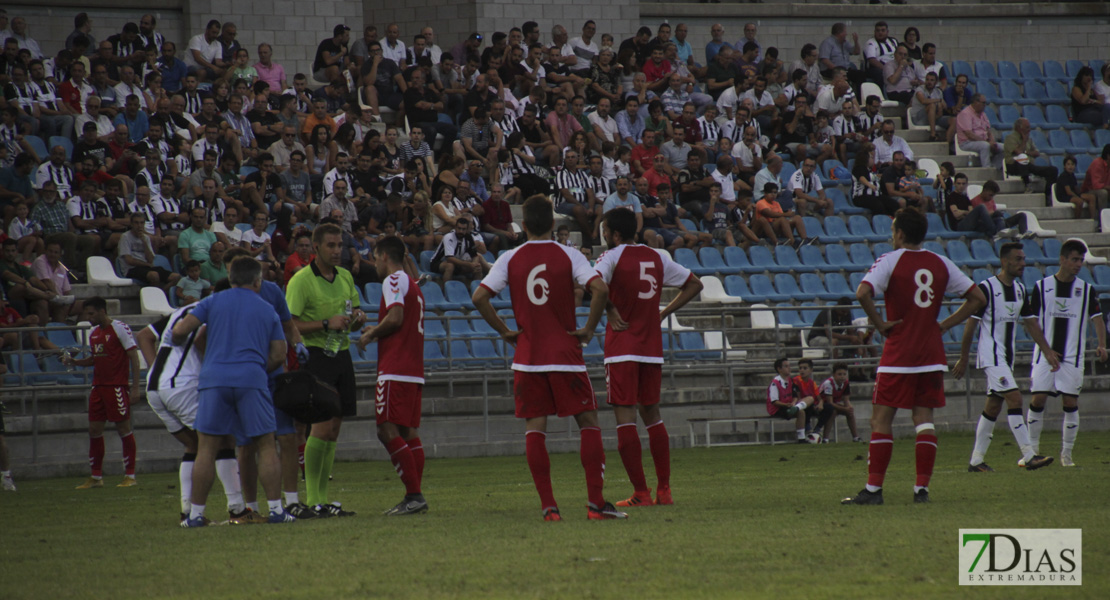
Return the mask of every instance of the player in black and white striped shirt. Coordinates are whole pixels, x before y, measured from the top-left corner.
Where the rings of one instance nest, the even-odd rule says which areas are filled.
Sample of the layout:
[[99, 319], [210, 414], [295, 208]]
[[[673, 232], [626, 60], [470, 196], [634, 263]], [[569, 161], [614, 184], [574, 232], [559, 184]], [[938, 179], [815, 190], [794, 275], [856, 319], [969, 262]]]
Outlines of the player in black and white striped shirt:
[[578, 225], [584, 240], [592, 240], [592, 218], [595, 214], [594, 208], [600, 204], [592, 186], [590, 176], [587, 170], [579, 168], [579, 156], [577, 152], [569, 149], [563, 157], [564, 162], [563, 167], [556, 176], [556, 193], [554, 210], [558, 213], [574, 219]]
[[458, 218], [453, 229], [444, 236], [431, 261], [431, 270], [442, 274], [445, 281], [449, 281], [457, 275], [463, 275], [474, 280], [481, 280], [492, 266], [483, 256], [487, 250], [480, 234], [472, 230], [472, 219]]
[[1052, 458], [1039, 455], [1034, 450], [1022, 411], [1022, 396], [1012, 372], [1015, 355], [1015, 341], [1018, 325], [1023, 325], [1040, 348], [1054, 372], [1059, 366], [1058, 356], [1048, 345], [1028, 301], [1025, 287], [1020, 280], [1025, 268], [1025, 255], [1021, 243], [1006, 243], [1000, 249], [1001, 267], [997, 275], [978, 284], [988, 302], [964, 329], [960, 357], [952, 371], [957, 380], [966, 372], [970, 346], [974, 333], [978, 330], [977, 368], [983, 370], [987, 380], [987, 400], [977, 425], [974, 446], [968, 470], [973, 473], [994, 471], [985, 462], [985, 455], [989, 447], [995, 422], [1004, 400], [1007, 406], [1008, 422], [1020, 450], [1026, 468], [1032, 470], [1051, 464]]
[[1043, 426], [1043, 412], [1047, 397], [1061, 395], [1064, 413], [1060, 462], [1065, 467], [1073, 466], [1072, 453], [1079, 425], [1078, 397], [1083, 381], [1085, 351], [1089, 323], [1093, 320], [1098, 341], [1096, 351], [1099, 361], [1107, 361], [1106, 332], [1102, 314], [1092, 287], [1077, 277], [1082, 268], [1087, 248], [1083, 241], [1072, 239], [1062, 244], [1059, 257], [1060, 266], [1057, 273], [1038, 282], [1030, 296], [1030, 306], [1036, 315], [1052, 350], [1059, 355], [1060, 365], [1059, 370], [1052, 370], [1045, 352], [1035, 350], [1031, 376], [1033, 395], [1028, 414], [1028, 426], [1034, 451], [1038, 453], [1041, 430]]

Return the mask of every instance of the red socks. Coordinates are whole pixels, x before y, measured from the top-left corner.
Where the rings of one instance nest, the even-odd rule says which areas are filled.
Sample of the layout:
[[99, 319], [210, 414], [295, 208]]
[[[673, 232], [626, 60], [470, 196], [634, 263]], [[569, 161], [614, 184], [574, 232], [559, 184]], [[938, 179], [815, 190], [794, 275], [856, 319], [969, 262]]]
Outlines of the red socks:
[[[133, 477], [135, 473], [136, 456], [137, 452], [136, 444], [133, 432], [121, 436], [123, 460], [125, 470], [125, 474]], [[103, 440], [101, 437], [101, 455], [103, 455]]]
[[546, 433], [539, 431], [527, 431], [526, 436], [526, 455], [528, 464], [535, 486], [540, 497], [542, 509], [558, 508], [553, 495], [550, 473], [550, 461], [546, 446]]
[[928, 433], [919, 433], [916, 438], [915, 450], [916, 468], [916, 486], [923, 487], [927, 487], [931, 478], [933, 472], [937, 450], [937, 437], [934, 432]]
[[618, 448], [620, 456], [630, 480], [636, 492], [648, 492], [642, 462], [642, 447], [635, 423], [617, 425]]
[[386, 448], [390, 455], [390, 459], [406, 488], [406, 494], [421, 494], [419, 475], [412, 452], [407, 443], [402, 437], [398, 436], [387, 442]]
[[415, 463], [418, 482], [421, 486], [425, 460], [425, 456], [421, 441], [419, 437], [413, 437], [407, 441], [407, 443], [414, 459]]
[[[872, 432], [869, 446], [868, 463], [868, 485], [881, 488], [891, 459], [893, 444], [892, 435]], [[935, 445], [933, 449], [935, 457]]]
[[105, 443], [103, 437], [90, 438], [89, 449], [89, 462], [92, 476], [97, 477], [102, 477], [102, 467], [105, 451]]
[[[580, 448], [581, 461], [585, 470], [587, 487], [588, 501], [596, 507], [600, 508], [605, 503], [603, 494], [605, 461], [601, 432], [599, 427], [587, 427], [580, 430], [581, 437]], [[641, 465], [641, 480], [643, 478]]]
[[662, 420], [646, 427], [649, 437], [649, 443], [658, 481], [658, 489], [664, 489], [669, 488], [670, 466], [670, 447], [669, 436]]

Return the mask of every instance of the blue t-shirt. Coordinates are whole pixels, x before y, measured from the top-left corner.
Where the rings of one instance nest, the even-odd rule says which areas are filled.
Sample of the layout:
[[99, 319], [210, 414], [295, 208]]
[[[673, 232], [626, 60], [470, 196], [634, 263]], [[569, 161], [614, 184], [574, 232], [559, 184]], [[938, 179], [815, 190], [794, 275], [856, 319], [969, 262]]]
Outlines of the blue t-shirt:
[[208, 297], [197, 304], [191, 314], [208, 326], [206, 347], [200, 375], [198, 389], [225, 387], [268, 389], [265, 367], [269, 356], [270, 341], [285, 340], [281, 322], [272, 307], [258, 294], [246, 288], [233, 288]]
[[[270, 281], [263, 281], [259, 294], [263, 300], [272, 305], [276, 315], [281, 323], [291, 320], [292, 316], [288, 308], [284, 293], [278, 285]], [[268, 373], [271, 380], [275, 378], [285, 370], [283, 364]], [[284, 328], [282, 328], [283, 336], [284, 339]], [[289, 339], [285, 341], [289, 344]]]
[[618, 208], [629, 208], [636, 214], [642, 213], [642, 206], [638, 197], [631, 192], [627, 194], [624, 200], [621, 199], [618, 193], [614, 192], [603, 202], [603, 212], [608, 212], [613, 209]]

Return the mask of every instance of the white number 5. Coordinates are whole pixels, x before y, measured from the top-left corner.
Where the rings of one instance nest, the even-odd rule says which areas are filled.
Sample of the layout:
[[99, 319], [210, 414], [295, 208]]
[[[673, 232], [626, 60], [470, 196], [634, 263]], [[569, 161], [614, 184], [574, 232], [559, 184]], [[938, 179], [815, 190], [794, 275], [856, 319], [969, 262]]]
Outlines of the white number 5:
[[647, 271], [654, 268], [654, 263], [650, 262], [640, 262], [640, 281], [647, 282], [649, 287], [647, 291], [640, 291], [637, 298], [644, 299], [649, 299], [655, 296], [658, 288], [656, 278]]

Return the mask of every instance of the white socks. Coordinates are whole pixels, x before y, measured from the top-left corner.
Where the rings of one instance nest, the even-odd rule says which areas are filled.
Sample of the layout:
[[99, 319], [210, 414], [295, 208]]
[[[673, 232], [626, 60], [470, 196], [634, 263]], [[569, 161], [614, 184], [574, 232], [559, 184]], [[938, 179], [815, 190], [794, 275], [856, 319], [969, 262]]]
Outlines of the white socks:
[[974, 466], [983, 463], [993, 437], [993, 429], [995, 425], [995, 419], [990, 417], [986, 413], [982, 413], [979, 418], [976, 429], [974, 446], [970, 461], [970, 465]]
[[1022, 458], [1027, 461], [1035, 455], [1029, 436], [1029, 431], [1020, 408], [1008, 410], [1007, 420], [1015, 439], [1022, 454]]
[[1043, 415], [1044, 407], [1039, 408], [1030, 405], [1027, 415], [1027, 425], [1031, 445], [1035, 454], [1040, 454], [1039, 447], [1040, 438], [1043, 425]]
[[241, 484], [238, 471], [238, 465], [235, 458], [217, 459], [215, 463], [217, 475], [224, 489], [227, 500], [228, 509], [238, 512], [244, 506]]
[[190, 513], [191, 500], [192, 478], [195, 454], [185, 454], [179, 467], [179, 482], [181, 493], [181, 504], [182, 508], [181, 512], [186, 513]]
[[1074, 446], [1078, 431], [1079, 425], [1079, 417], [1078, 406], [1069, 411], [1068, 407], [1065, 407], [1063, 417], [1062, 444], [1062, 453], [1070, 455]]

